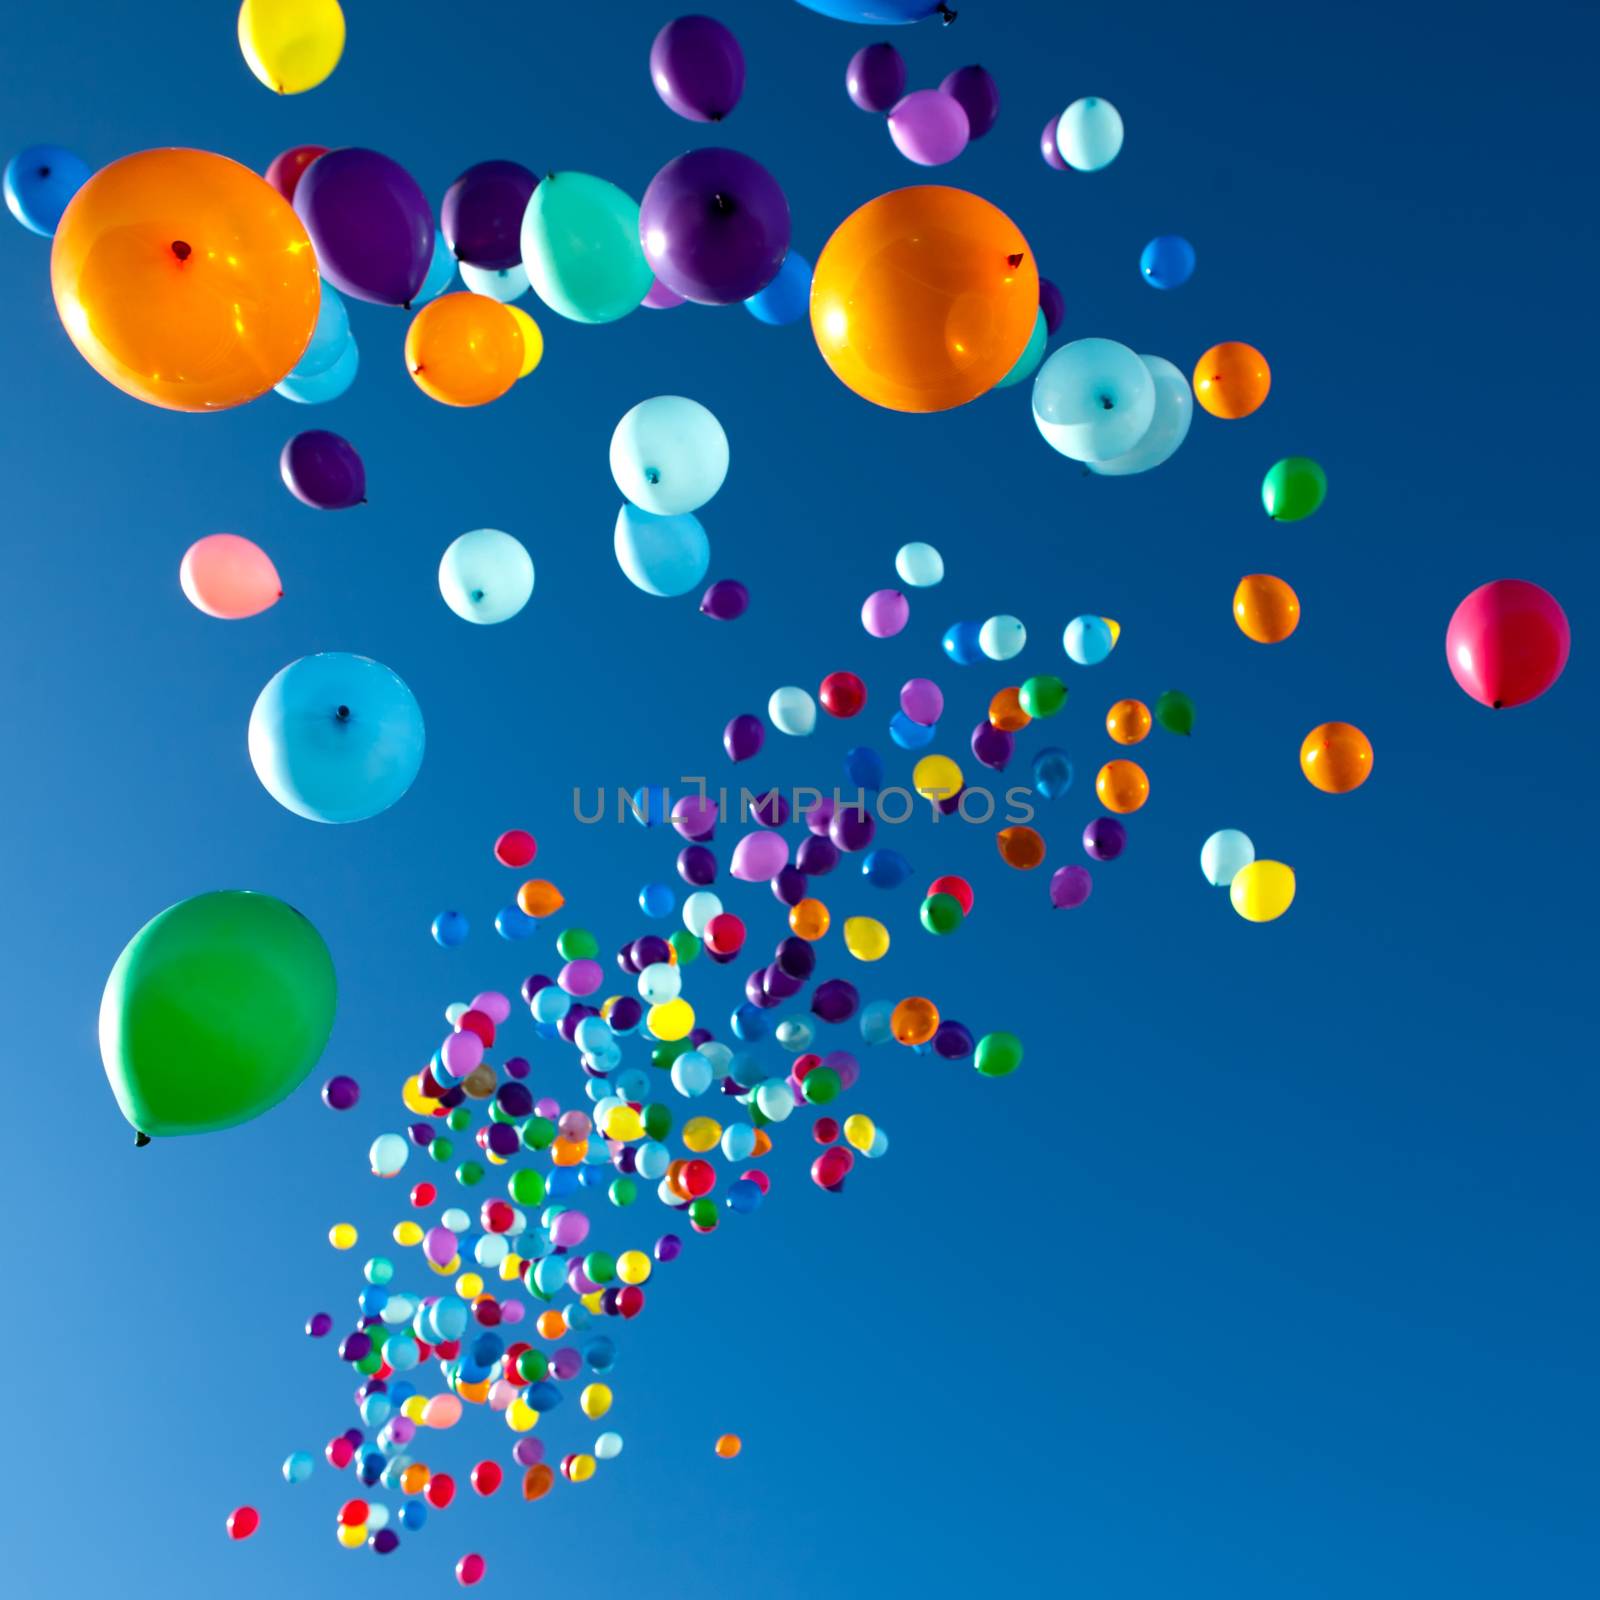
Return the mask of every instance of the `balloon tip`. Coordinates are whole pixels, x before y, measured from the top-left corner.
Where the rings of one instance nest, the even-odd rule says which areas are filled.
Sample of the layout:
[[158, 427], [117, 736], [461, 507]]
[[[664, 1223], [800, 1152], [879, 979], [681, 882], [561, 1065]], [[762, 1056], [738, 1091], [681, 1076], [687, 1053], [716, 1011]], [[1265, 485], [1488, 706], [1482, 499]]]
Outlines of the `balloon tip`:
[[1503, 708], [1503, 701], [1497, 699], [1492, 702], [1491, 709], [1498, 710]]
[[147, 1134], [140, 1130], [136, 1130], [136, 1135], [135, 1142], [136, 1148], [141, 1148], [148, 1145], [152, 1142], [151, 1137]]

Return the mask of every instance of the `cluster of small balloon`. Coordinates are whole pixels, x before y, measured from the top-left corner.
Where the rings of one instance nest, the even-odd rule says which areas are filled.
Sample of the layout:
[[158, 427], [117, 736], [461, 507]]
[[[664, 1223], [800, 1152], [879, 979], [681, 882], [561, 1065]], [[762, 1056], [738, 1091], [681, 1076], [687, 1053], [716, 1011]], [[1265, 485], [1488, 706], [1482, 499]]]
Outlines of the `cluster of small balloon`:
[[889, 134], [897, 150], [912, 163], [928, 167], [944, 165], [958, 157], [972, 140], [983, 138], [993, 127], [999, 115], [999, 90], [990, 72], [977, 64], [959, 68], [946, 75], [937, 88], [905, 92], [906, 70], [904, 60], [891, 44], [881, 43], [863, 48], [852, 57], [846, 70], [846, 89], [853, 103], [867, 112], [885, 114]]

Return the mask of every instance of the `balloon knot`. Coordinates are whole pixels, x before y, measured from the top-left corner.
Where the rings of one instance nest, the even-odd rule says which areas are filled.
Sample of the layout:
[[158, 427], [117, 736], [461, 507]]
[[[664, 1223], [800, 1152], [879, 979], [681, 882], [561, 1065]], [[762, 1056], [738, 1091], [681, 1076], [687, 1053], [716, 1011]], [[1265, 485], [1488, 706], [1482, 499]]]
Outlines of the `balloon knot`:
[[958, 13], [947, 4], [941, 3], [938, 8], [938, 13], [944, 25], [948, 26], [956, 20]]
[[192, 255], [192, 247], [186, 242], [182, 240], [172, 241], [171, 249], [176, 258], [180, 261], [186, 261]]
[[336, 719], [342, 722], [348, 721], [351, 715], [349, 707], [341, 704], [336, 709]]
[[1007, 263], [1013, 269], [1019, 268], [1025, 258], [1023, 253], [1018, 252], [1007, 256]]
[[136, 1148], [141, 1148], [150, 1144], [152, 1141], [150, 1136], [142, 1131], [136, 1129], [136, 1135], [135, 1142]]
[[734, 208], [732, 204], [725, 195], [719, 193], [714, 195], [712, 201], [713, 209], [720, 214], [730, 214]]
[[1492, 702], [1492, 709], [1498, 710], [1503, 708], [1503, 701], [1497, 699]]

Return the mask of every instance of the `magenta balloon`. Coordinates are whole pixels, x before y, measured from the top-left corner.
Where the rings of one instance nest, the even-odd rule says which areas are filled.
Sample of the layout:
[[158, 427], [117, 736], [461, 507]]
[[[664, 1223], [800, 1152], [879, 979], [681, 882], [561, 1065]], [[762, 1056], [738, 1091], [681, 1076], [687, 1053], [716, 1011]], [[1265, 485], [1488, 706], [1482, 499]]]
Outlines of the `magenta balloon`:
[[861, 617], [863, 626], [870, 635], [881, 638], [892, 637], [902, 631], [909, 620], [910, 612], [909, 601], [901, 591], [884, 589], [877, 591], [868, 596], [862, 607]]
[[603, 969], [598, 962], [591, 958], [579, 958], [565, 964], [557, 975], [557, 984], [566, 993], [580, 997], [592, 994], [601, 986], [604, 974]]
[[967, 114], [958, 101], [941, 90], [918, 90], [899, 101], [888, 116], [889, 131], [896, 147], [908, 160], [923, 166], [943, 165], [959, 156], [969, 142], [970, 130]]
[[667, 23], [656, 36], [650, 52], [650, 75], [657, 93], [670, 110], [687, 119], [700, 122], [719, 122], [735, 108], [744, 89], [746, 69], [742, 50], [734, 34], [723, 23], [704, 15], [688, 15]]
[[458, 1254], [458, 1243], [456, 1235], [450, 1230], [440, 1226], [434, 1226], [428, 1230], [423, 1239], [423, 1250], [429, 1260], [439, 1266], [447, 1266]]
[[706, 794], [696, 793], [682, 796], [674, 803], [671, 814], [671, 824], [683, 839], [697, 842], [707, 840], [713, 837], [718, 817], [717, 803]]
[[296, 498], [313, 509], [332, 510], [348, 509], [364, 503], [366, 496], [366, 475], [361, 458], [353, 446], [341, 436], [325, 430], [307, 430], [286, 441], [280, 456], [280, 474], [285, 485]]
[[934, 726], [940, 720], [944, 707], [944, 697], [938, 685], [931, 680], [923, 678], [914, 678], [903, 684], [900, 693], [900, 708], [911, 721], [925, 727]]
[[1079, 865], [1069, 865], [1058, 869], [1052, 876], [1049, 887], [1050, 900], [1053, 907], [1059, 909], [1075, 908], [1085, 903], [1092, 892], [1092, 877], [1088, 869]]
[[498, 159], [477, 163], [456, 179], [446, 191], [441, 207], [440, 228], [446, 243], [458, 261], [493, 271], [521, 265], [521, 227], [528, 203], [539, 180], [535, 172], [515, 161]]
[[967, 114], [970, 139], [980, 139], [995, 125], [999, 111], [998, 88], [991, 74], [983, 66], [973, 65], [960, 68], [947, 75], [939, 86], [940, 90], [955, 99]]
[[1068, 171], [1069, 166], [1057, 147], [1057, 127], [1059, 120], [1059, 114], [1047, 122], [1042, 133], [1040, 141], [1041, 154], [1047, 165], [1058, 171]]
[[1525, 580], [1501, 579], [1484, 585], [1470, 593], [1457, 607], [1447, 628], [1446, 651], [1450, 671], [1463, 691], [1482, 704], [1498, 709], [1522, 705], [1544, 694], [1563, 673], [1570, 651], [1570, 626], [1562, 607], [1548, 591]]
[[907, 70], [903, 57], [892, 44], [881, 42], [863, 47], [853, 55], [847, 67], [846, 84], [848, 96], [857, 107], [869, 113], [886, 113], [903, 97], [907, 80]]
[[433, 255], [435, 226], [428, 201], [410, 174], [392, 159], [370, 149], [351, 147], [326, 152], [306, 169], [295, 190], [294, 208], [308, 232], [321, 273], [342, 293], [373, 303], [409, 307], [425, 281]]
[[482, 1061], [484, 1056], [484, 1042], [476, 1032], [464, 1030], [452, 1034], [445, 1040], [440, 1052], [442, 1062], [447, 1071], [458, 1079], [466, 1078]]
[[583, 1242], [588, 1236], [590, 1225], [587, 1215], [581, 1211], [567, 1210], [558, 1214], [551, 1225], [550, 1234], [552, 1242], [559, 1247], [569, 1249]]
[[685, 298], [657, 279], [652, 285], [641, 303], [646, 309], [673, 309], [686, 303]]
[[749, 882], [764, 882], [776, 877], [788, 862], [788, 846], [781, 834], [764, 830], [749, 833], [740, 838], [734, 848], [729, 870], [734, 878]]

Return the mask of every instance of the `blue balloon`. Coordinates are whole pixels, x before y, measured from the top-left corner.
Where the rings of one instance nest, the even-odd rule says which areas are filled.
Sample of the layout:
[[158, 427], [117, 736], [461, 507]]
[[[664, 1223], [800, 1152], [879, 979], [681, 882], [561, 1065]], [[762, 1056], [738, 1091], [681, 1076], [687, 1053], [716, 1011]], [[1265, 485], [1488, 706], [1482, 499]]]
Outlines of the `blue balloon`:
[[411, 301], [414, 309], [444, 294], [451, 286], [456, 276], [457, 262], [444, 238], [442, 230], [435, 228], [433, 253], [428, 270], [422, 285]]
[[289, 1484], [297, 1484], [305, 1481], [311, 1476], [314, 1465], [312, 1456], [308, 1452], [296, 1450], [288, 1455], [282, 1465], [282, 1475]]
[[863, 1041], [870, 1045], [885, 1043], [892, 1038], [892, 1017], [894, 1001], [873, 1001], [862, 1009], [859, 1026]]
[[911, 865], [902, 854], [891, 849], [875, 849], [866, 853], [862, 861], [862, 874], [868, 883], [879, 889], [893, 889], [907, 880], [911, 873]]
[[702, 524], [692, 513], [660, 517], [625, 502], [618, 514], [613, 538], [617, 562], [630, 582], [644, 593], [671, 598], [686, 593], [702, 584], [710, 559], [709, 542]]
[[942, 646], [948, 658], [954, 663], [960, 665], [973, 665], [985, 658], [980, 645], [982, 623], [976, 622], [959, 622], [950, 626], [943, 635]]
[[1063, 648], [1070, 659], [1078, 666], [1091, 666], [1103, 662], [1110, 654], [1116, 642], [1116, 636], [1105, 618], [1095, 615], [1085, 614], [1074, 618], [1067, 624], [1063, 636]]
[[744, 302], [746, 309], [761, 322], [775, 326], [790, 325], [808, 316], [813, 269], [811, 264], [791, 249], [785, 257], [777, 275], [767, 286]]
[[606, 1372], [614, 1367], [617, 1357], [616, 1345], [610, 1337], [601, 1334], [588, 1344], [584, 1351], [584, 1357], [591, 1369], [597, 1372]]
[[1073, 778], [1073, 764], [1062, 749], [1051, 747], [1039, 751], [1034, 758], [1032, 767], [1034, 788], [1047, 799], [1057, 798], [1070, 788]]
[[1164, 235], [1152, 239], [1141, 252], [1140, 269], [1145, 281], [1156, 288], [1165, 290], [1174, 289], [1188, 282], [1194, 271], [1196, 263], [1195, 250], [1186, 238], [1175, 235]]
[[842, 21], [871, 25], [896, 25], [913, 23], [946, 10], [945, 0], [799, 0], [800, 4], [821, 15]]
[[[575, 1194], [580, 1185], [579, 1170], [574, 1167], [556, 1167], [548, 1174], [546, 1182], [547, 1194], [554, 1199], [569, 1198]], [[552, 1262], [560, 1259], [552, 1257]], [[564, 1261], [561, 1265], [564, 1273]], [[558, 1280], [564, 1281], [564, 1276]]]
[[4, 169], [3, 186], [6, 204], [13, 215], [25, 228], [42, 237], [52, 237], [69, 202], [90, 176], [90, 170], [82, 158], [62, 147], [51, 145], [35, 145], [21, 150], [8, 161]]
[[334, 364], [317, 375], [300, 376], [292, 372], [275, 386], [275, 392], [286, 399], [302, 404], [320, 404], [336, 399], [347, 391], [354, 382], [359, 366], [359, 353], [356, 339], [351, 334]]
[[1126, 454], [1105, 460], [1084, 462], [1090, 473], [1103, 476], [1123, 476], [1139, 474], [1162, 464], [1172, 456], [1185, 440], [1192, 421], [1194, 406], [1193, 395], [1188, 378], [1171, 363], [1160, 357], [1142, 356], [1156, 386], [1156, 405], [1152, 423], [1140, 441]]
[[665, 883], [653, 882], [643, 886], [639, 893], [639, 905], [644, 914], [653, 918], [662, 918], [668, 916], [675, 907], [676, 897], [671, 887]]
[[1040, 432], [1051, 447], [1070, 459], [1087, 462], [1111, 459], [1131, 451], [1147, 433], [1155, 416], [1156, 390], [1152, 373], [1136, 353], [1117, 342], [1099, 337], [1076, 340], [1056, 350], [1038, 371], [1033, 390], [1033, 415]]
[[736, 1038], [746, 1042], [755, 1042], [766, 1036], [770, 1030], [770, 1024], [766, 1013], [748, 1002], [744, 1002], [737, 1007], [731, 1016], [731, 1028]]
[[460, 912], [451, 910], [438, 914], [432, 922], [432, 937], [441, 947], [450, 948], [458, 947], [466, 941], [469, 931], [468, 919]]
[[547, 984], [536, 992], [531, 1003], [531, 1011], [535, 1021], [554, 1024], [558, 1023], [572, 1005], [572, 998], [555, 984]]
[[318, 317], [309, 343], [285, 381], [297, 381], [317, 377], [327, 372], [339, 361], [352, 337], [347, 309], [342, 298], [334, 287], [323, 278], [320, 285], [320, 300]]
[[924, 748], [932, 742], [937, 735], [937, 724], [925, 725], [915, 722], [902, 711], [896, 711], [890, 721], [889, 732], [894, 743], [902, 749], [913, 750]]
[[530, 916], [513, 902], [501, 908], [495, 917], [495, 928], [498, 935], [508, 941], [518, 941], [530, 937], [538, 927], [537, 919]]
[[762, 1192], [757, 1183], [748, 1181], [741, 1178], [730, 1185], [725, 1196], [725, 1203], [728, 1209], [740, 1214], [749, 1214], [758, 1208], [762, 1199]]
[[634, 791], [631, 797], [630, 812], [635, 821], [648, 828], [664, 825], [670, 820], [670, 801], [667, 789], [660, 785], [642, 785]]
[[848, 750], [844, 758], [844, 770], [850, 783], [861, 790], [876, 791], [882, 789], [885, 771], [883, 759], [874, 749], [862, 745]]
[[367, 819], [389, 808], [407, 792], [421, 767], [425, 743], [423, 716], [410, 689], [390, 668], [368, 658], [338, 651], [305, 656], [279, 671], [262, 690], [251, 713], [247, 740], [251, 762], [264, 788], [285, 808], [314, 822], [345, 823]]
[[[506, 304], [513, 303], [528, 292], [530, 284], [527, 272], [520, 262], [505, 268], [487, 268], [461, 262], [458, 267], [466, 290]], [[436, 249], [440, 237], [436, 232]]]
[[409, 1532], [419, 1531], [427, 1522], [427, 1507], [419, 1496], [407, 1497], [400, 1510], [399, 1517], [401, 1525]]

